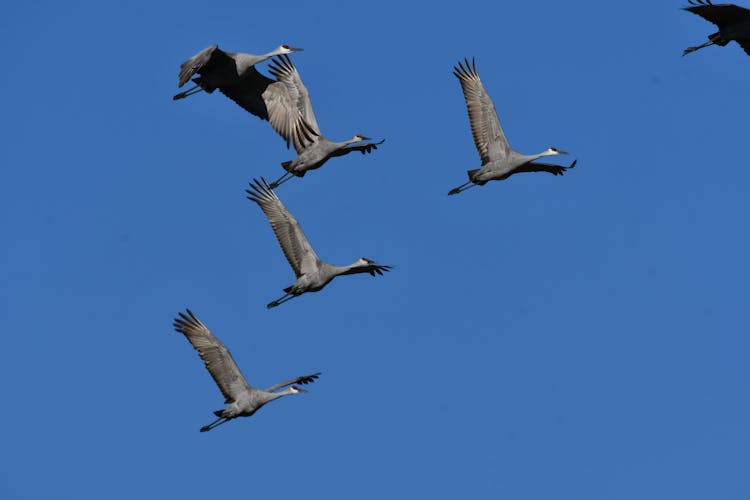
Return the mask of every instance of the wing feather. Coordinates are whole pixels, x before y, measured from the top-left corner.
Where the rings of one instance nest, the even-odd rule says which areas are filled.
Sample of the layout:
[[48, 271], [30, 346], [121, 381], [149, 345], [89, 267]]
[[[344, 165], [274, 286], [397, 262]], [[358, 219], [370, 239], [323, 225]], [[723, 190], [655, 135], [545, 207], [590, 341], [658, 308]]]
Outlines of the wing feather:
[[467, 58], [464, 63], [460, 62], [454, 69], [454, 75], [459, 79], [466, 102], [472, 134], [483, 165], [495, 160], [499, 160], [507, 157], [510, 148], [501, 126], [493, 103], [486, 91], [478, 75], [474, 61], [470, 64]]
[[287, 386], [297, 384], [303, 385], [310, 384], [316, 381], [322, 373], [318, 372], [314, 374], [297, 377], [278, 383], [264, 390], [267, 392], [273, 392], [277, 390], [281, 389]]
[[[295, 107], [306, 124], [309, 131], [313, 134], [312, 138], [302, 143], [295, 143], [295, 148], [299, 152], [311, 142], [315, 142], [315, 136], [320, 135], [320, 130], [312, 106], [309, 93], [291, 59], [288, 55], [284, 54], [273, 59], [269, 67], [269, 72], [284, 86], [291, 105]], [[285, 111], [292, 117], [296, 119], [296, 114], [291, 112], [291, 108]]]
[[710, 4], [704, 3], [701, 5], [694, 5], [689, 7], [685, 7], [684, 10], [691, 12], [718, 26], [720, 28], [735, 23], [742, 22], [743, 19], [750, 19], [750, 9], [731, 4]]
[[572, 169], [576, 166], [578, 160], [574, 160], [568, 167], [564, 166], [545, 163], [537, 162], [529, 162], [515, 169], [514, 173], [525, 172], [547, 172], [556, 176], [559, 175], [564, 175], [565, 171]]
[[266, 216], [287, 260], [294, 271], [297, 278], [318, 269], [320, 261], [295, 217], [291, 214], [265, 180], [261, 177], [261, 182], [256, 179], [250, 184], [250, 189], [246, 190], [249, 199], [258, 204]]
[[311, 140], [315, 133], [310, 131], [310, 127], [305, 121], [293, 101], [285, 84], [271, 79], [258, 72], [256, 68], [252, 67], [245, 78], [233, 84], [220, 87], [221, 92], [247, 111], [269, 122], [274, 130], [285, 140], [288, 148], [291, 140], [295, 143], [295, 149], [298, 142]]
[[248, 72], [245, 78], [233, 84], [220, 87], [221, 92], [241, 107], [252, 114], [264, 120], [269, 120], [269, 114], [262, 95], [266, 88], [273, 84], [273, 80], [259, 73], [253, 66]]
[[204, 362], [207, 369], [225, 398], [228, 404], [237, 399], [239, 395], [252, 389], [241, 372], [229, 351], [188, 308], [185, 313], [180, 312], [179, 317], [174, 320], [175, 330], [184, 335], [195, 349]]
[[214, 66], [228, 64], [234, 66], [234, 60], [230, 57], [215, 44], [202, 50], [182, 64], [180, 68], [178, 86], [181, 87], [186, 83], [197, 73], [201, 73], [204, 69], [207, 70]]

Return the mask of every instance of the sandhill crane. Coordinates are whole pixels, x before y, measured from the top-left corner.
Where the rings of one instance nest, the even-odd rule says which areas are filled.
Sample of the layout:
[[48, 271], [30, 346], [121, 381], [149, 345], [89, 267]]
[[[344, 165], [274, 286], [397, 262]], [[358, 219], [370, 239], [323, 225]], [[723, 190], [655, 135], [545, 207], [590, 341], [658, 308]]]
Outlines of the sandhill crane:
[[[288, 122], [296, 119], [300, 111], [310, 134], [295, 134], [293, 143], [298, 156], [293, 160], [286, 161], [281, 164], [286, 171], [284, 175], [270, 184], [272, 190], [293, 176], [303, 177], [307, 171], [319, 168], [331, 158], [348, 154], [355, 151], [368, 154], [385, 140], [354, 145], [352, 144], [373, 140], [361, 134], [356, 134], [350, 139], [340, 142], [334, 142], [322, 135], [315, 116], [308, 91], [291, 59], [286, 55], [275, 57], [269, 66], [269, 72], [278, 80], [274, 83], [256, 81], [265, 89], [261, 95], [272, 115], [279, 114]], [[233, 97], [241, 106], [260, 93], [247, 89]], [[288, 140], [288, 136], [282, 135]]]
[[213, 413], [219, 418], [213, 422], [200, 428], [200, 432], [206, 432], [234, 418], [251, 416], [259, 409], [269, 402], [287, 395], [308, 392], [294, 384], [308, 384], [313, 382], [319, 377], [320, 373], [296, 377], [279, 383], [263, 390], [250, 386], [236, 364], [230, 352], [188, 308], [185, 313], [180, 312], [179, 317], [174, 320], [174, 328], [186, 337], [204, 362], [207, 369], [225, 398], [226, 407]]
[[300, 48], [294, 48], [287, 45], [282, 45], [270, 52], [261, 55], [227, 52], [220, 49], [214, 44], [204, 49], [183, 63], [180, 68], [178, 86], [181, 87], [197, 73], [201, 76], [194, 79], [195, 86], [188, 90], [177, 94], [173, 97], [173, 101], [187, 97], [203, 90], [210, 93], [219, 88], [234, 85], [257, 72], [253, 66], [274, 56], [304, 50]]
[[297, 220], [283, 204], [265, 180], [261, 178], [262, 182], [254, 179], [247, 191], [248, 198], [258, 204], [268, 219], [278, 241], [287, 260], [293, 269], [297, 278], [294, 284], [284, 289], [285, 295], [267, 304], [268, 309], [274, 307], [306, 292], [316, 292], [322, 289], [337, 276], [362, 273], [368, 273], [373, 276], [380, 275], [390, 270], [392, 266], [378, 264], [374, 261], [363, 257], [348, 266], [335, 266], [320, 260], [310, 244]]
[[492, 101], [484, 88], [477, 72], [474, 60], [470, 63], [467, 58], [464, 63], [459, 62], [458, 66], [454, 68], [454, 74], [460, 81], [467, 106], [472, 135], [482, 163], [482, 168], [467, 171], [469, 182], [451, 190], [448, 194], [454, 195], [476, 185], [483, 185], [492, 180], [504, 180], [514, 174], [522, 172], [548, 172], [554, 175], [562, 175], [567, 170], [575, 166], [576, 161], [567, 167], [543, 163], [532, 163], [533, 161], [545, 156], [569, 154], [552, 147], [536, 155], [524, 155], [517, 152], [510, 147], [504, 134]]
[[701, 45], [690, 47], [684, 50], [683, 56], [702, 48], [712, 45], [726, 46], [732, 40], [736, 41], [749, 56], [750, 54], [750, 9], [731, 4], [714, 4], [709, 0], [688, 0], [691, 6], [683, 9], [700, 16], [718, 27], [719, 31], [708, 36], [709, 41]]

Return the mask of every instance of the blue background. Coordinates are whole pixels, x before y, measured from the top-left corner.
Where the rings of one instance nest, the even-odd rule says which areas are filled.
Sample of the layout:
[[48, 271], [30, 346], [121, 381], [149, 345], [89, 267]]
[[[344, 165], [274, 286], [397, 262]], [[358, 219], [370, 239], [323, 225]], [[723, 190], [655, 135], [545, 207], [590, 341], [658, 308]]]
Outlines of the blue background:
[[[619, 499], [747, 499], [750, 495], [748, 324], [748, 85], [750, 60], [735, 43], [681, 57], [683, 48], [701, 43], [716, 29], [675, 2], [537, 2], [178, 2], [17, 2], [6, 5], [0, 23], [5, 63], [2, 79], [0, 218], [2, 229], [0, 292], [4, 346], [0, 497], [12, 499], [99, 499], [232, 497], [358, 499], [406, 498]], [[268, 312], [264, 306], [294, 280], [262, 212], [243, 195], [252, 177], [276, 178], [292, 155], [271, 128], [218, 93], [173, 102], [179, 63], [213, 42], [228, 50], [263, 53], [283, 43], [306, 49], [293, 58], [311, 93], [322, 132], [336, 141], [361, 133], [387, 142], [373, 154], [345, 156], [280, 188], [278, 195], [298, 218], [321, 258], [342, 265], [364, 256], [397, 267], [384, 277], [352, 276]], [[513, 148], [529, 154], [555, 145], [580, 161], [569, 175], [524, 174], [447, 198], [447, 190], [465, 181], [465, 170], [479, 166], [453, 64], [472, 55]], [[250, 382], [263, 387], [297, 374], [324, 372], [307, 394], [281, 400], [205, 435], [197, 432], [223, 400], [189, 343], [171, 328], [172, 317], [188, 306], [228, 345]]]

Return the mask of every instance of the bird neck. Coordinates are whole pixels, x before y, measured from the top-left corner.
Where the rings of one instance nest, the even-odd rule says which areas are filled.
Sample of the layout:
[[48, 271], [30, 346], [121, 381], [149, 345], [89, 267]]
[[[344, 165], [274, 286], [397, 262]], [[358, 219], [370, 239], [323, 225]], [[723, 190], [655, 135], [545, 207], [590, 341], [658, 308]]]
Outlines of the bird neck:
[[280, 392], [264, 392], [264, 399], [265, 399], [264, 403], [266, 403], [291, 394], [298, 394], [294, 391], [290, 387]]
[[548, 156], [556, 155], [556, 153], [554, 153], [548, 150], [546, 150], [542, 152], [534, 155], [527, 156], [525, 157], [529, 160], [527, 161], [532, 161]]
[[363, 266], [359, 260], [358, 260], [353, 263], [346, 266], [336, 266], [337, 271], [342, 275], [347, 274], [354, 274], [360, 272]]

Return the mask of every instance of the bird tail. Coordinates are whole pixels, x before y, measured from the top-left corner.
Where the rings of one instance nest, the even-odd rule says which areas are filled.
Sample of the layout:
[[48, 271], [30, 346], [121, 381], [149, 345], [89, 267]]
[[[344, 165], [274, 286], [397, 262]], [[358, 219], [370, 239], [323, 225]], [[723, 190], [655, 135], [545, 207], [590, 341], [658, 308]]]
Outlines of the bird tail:
[[470, 169], [472, 170], [468, 170], [467, 173], [469, 180], [473, 182], [473, 179], [474, 175], [481, 169]]

